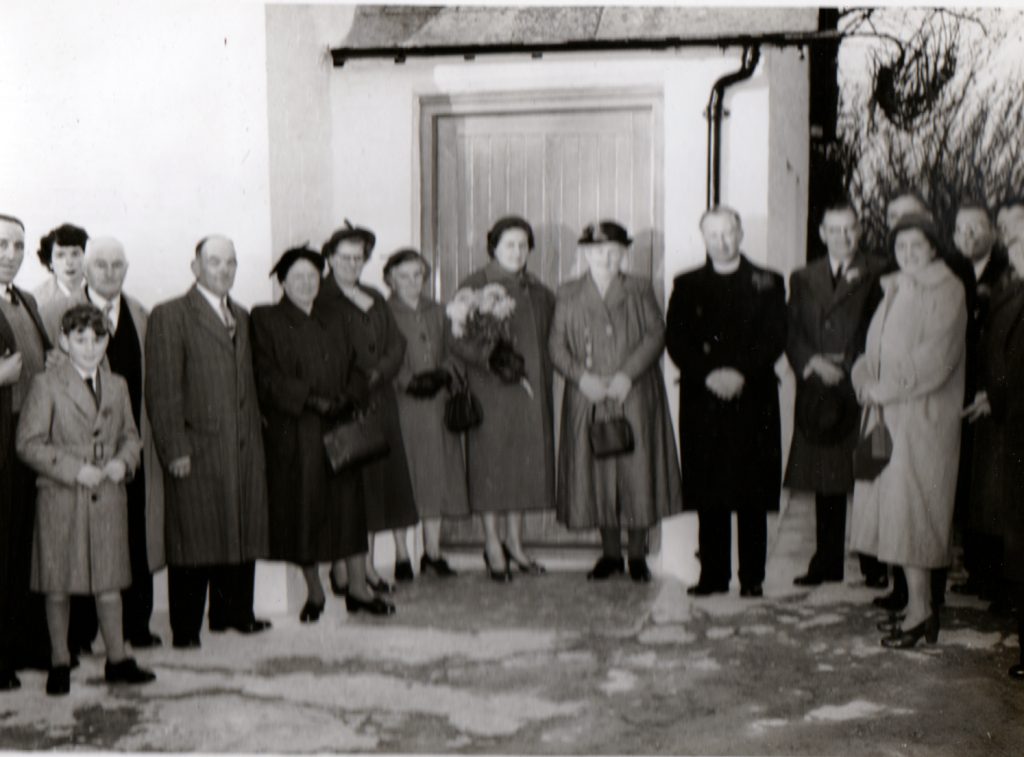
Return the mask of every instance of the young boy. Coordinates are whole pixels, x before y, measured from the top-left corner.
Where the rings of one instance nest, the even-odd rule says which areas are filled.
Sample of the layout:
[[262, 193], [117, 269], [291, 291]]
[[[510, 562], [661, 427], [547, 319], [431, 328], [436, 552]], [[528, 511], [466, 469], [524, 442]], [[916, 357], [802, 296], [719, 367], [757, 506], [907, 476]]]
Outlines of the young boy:
[[142, 669], [125, 654], [122, 626], [121, 590], [131, 583], [125, 479], [139, 463], [141, 443], [132, 415], [126, 381], [101, 365], [109, 339], [103, 314], [90, 304], [71, 307], [62, 318], [58, 344], [69, 357], [35, 377], [25, 400], [16, 434], [16, 450], [21, 460], [39, 474], [32, 553], [31, 589], [44, 594], [52, 655], [46, 691], [51, 696], [70, 692], [70, 654], [67, 644], [70, 594], [93, 594], [107, 654], [105, 677], [108, 683], [144, 683], [156, 679], [152, 672]]

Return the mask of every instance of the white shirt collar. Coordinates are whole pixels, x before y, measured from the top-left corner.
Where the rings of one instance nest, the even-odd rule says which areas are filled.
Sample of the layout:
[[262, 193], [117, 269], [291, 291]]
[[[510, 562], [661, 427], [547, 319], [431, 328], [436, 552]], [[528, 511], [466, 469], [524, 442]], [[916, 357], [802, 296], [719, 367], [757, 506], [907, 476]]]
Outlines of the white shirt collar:
[[88, 379], [92, 379], [95, 387], [98, 372], [98, 368], [90, 372], [82, 371], [78, 366], [71, 363], [72, 366], [84, 382]]
[[120, 303], [121, 297], [120, 292], [109, 300], [92, 290], [86, 287], [85, 291], [88, 300], [103, 312], [109, 304], [110, 308], [109, 317], [112, 326], [115, 331], [119, 320]]
[[197, 281], [196, 285], [198, 290], [214, 311], [219, 319], [224, 323], [224, 318], [222, 310], [222, 303], [226, 303], [227, 296], [222, 298], [210, 291]]
[[741, 258], [738, 254], [735, 259], [727, 263], [720, 263], [712, 259], [712, 265], [714, 270], [717, 274], [724, 275], [730, 274], [735, 272], [739, 269], [741, 262]]
[[838, 261], [834, 259], [829, 255], [828, 258], [831, 271], [833, 277], [837, 276], [842, 271], [847, 270], [852, 263], [852, 258], [845, 261]]

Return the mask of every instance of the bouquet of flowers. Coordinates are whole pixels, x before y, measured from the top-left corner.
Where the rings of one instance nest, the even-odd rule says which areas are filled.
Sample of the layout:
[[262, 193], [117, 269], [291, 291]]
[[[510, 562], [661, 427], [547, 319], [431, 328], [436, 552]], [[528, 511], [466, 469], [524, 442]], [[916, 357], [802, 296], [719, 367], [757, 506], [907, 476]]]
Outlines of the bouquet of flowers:
[[489, 346], [488, 368], [505, 383], [519, 383], [529, 396], [533, 398], [533, 390], [526, 376], [525, 359], [514, 349], [510, 331], [510, 320], [515, 310], [515, 301], [501, 284], [491, 283], [479, 289], [464, 288], [457, 291], [445, 310], [452, 323], [452, 333], [456, 338], [481, 342]]

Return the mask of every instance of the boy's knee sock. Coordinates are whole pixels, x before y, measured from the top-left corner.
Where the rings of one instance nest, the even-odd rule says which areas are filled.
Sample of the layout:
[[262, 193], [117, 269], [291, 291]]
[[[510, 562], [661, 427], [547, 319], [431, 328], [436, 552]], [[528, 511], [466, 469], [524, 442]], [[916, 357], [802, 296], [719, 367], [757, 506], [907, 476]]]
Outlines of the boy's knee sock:
[[66, 594], [47, 594], [45, 598], [45, 612], [51, 647], [51, 665], [55, 666], [70, 665], [70, 654], [68, 646], [68, 634], [70, 611], [70, 597]]
[[106, 649], [107, 661], [116, 663], [124, 659], [125, 655], [122, 625], [122, 607], [120, 593], [115, 591], [97, 595], [96, 600], [96, 607], [100, 627]]

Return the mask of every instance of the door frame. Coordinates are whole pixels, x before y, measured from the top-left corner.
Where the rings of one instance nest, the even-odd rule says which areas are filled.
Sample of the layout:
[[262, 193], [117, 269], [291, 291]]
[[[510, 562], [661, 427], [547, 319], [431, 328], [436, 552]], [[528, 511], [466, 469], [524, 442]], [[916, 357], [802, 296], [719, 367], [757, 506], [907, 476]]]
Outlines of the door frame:
[[[596, 111], [650, 109], [652, 121], [652, 171], [653, 227], [651, 276], [656, 296], [662, 306], [665, 286], [664, 222], [664, 142], [663, 91], [660, 87], [634, 86], [628, 87], [573, 89], [542, 89], [423, 95], [418, 98], [419, 126], [419, 193], [413, 197], [418, 206], [420, 222], [420, 250], [432, 266], [430, 289], [432, 296], [440, 302], [440, 268], [437, 264], [436, 235], [437, 161], [436, 151], [437, 125], [439, 119], [452, 116], [491, 115], [505, 113], [516, 115]], [[634, 236], [638, 230], [630, 229]]]

